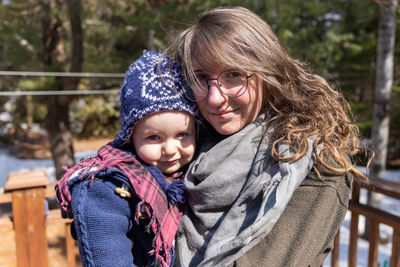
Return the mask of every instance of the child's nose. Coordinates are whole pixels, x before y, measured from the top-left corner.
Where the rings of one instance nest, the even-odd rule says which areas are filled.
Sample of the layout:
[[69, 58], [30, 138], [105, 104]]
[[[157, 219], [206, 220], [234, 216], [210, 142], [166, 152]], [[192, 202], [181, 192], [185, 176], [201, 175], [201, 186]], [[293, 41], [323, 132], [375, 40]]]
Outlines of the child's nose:
[[163, 147], [163, 150], [164, 154], [168, 155], [172, 155], [176, 153], [177, 149], [177, 147], [174, 141], [170, 140], [166, 141]]

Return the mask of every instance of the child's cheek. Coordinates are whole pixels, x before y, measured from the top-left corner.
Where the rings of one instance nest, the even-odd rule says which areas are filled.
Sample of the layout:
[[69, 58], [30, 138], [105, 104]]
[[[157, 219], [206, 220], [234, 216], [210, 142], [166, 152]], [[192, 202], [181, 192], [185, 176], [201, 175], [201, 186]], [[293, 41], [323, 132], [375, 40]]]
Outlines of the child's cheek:
[[141, 158], [142, 160], [148, 164], [153, 165], [155, 165], [158, 160], [160, 159], [161, 155], [161, 150], [159, 145], [155, 144], [146, 144], [148, 145], [143, 145], [138, 148], [136, 148], [137, 156]]

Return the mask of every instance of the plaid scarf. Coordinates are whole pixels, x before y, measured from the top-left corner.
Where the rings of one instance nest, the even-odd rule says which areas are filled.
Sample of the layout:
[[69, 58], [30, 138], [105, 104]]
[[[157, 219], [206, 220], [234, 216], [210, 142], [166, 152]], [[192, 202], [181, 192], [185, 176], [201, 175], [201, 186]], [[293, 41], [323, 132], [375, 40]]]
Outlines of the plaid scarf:
[[[120, 169], [128, 178], [136, 194], [141, 200], [137, 205], [134, 217], [135, 221], [139, 222], [139, 212], [144, 210], [149, 217], [150, 221], [149, 225], [155, 236], [153, 243], [154, 248], [150, 253], [155, 255], [156, 263], [158, 259], [162, 266], [169, 266], [171, 258], [170, 252], [182, 213], [180, 209], [176, 205], [172, 205], [168, 202], [168, 198], [157, 181], [147, 169], [130, 153], [107, 144], [99, 149], [96, 157], [81, 160], [78, 164], [69, 169], [60, 181], [55, 187], [57, 194], [57, 199], [60, 204], [63, 218], [73, 218], [71, 206], [71, 196], [69, 180], [75, 177], [80, 177], [77, 179], [95, 179], [96, 173], [112, 168]], [[161, 256], [160, 252], [163, 252]]]

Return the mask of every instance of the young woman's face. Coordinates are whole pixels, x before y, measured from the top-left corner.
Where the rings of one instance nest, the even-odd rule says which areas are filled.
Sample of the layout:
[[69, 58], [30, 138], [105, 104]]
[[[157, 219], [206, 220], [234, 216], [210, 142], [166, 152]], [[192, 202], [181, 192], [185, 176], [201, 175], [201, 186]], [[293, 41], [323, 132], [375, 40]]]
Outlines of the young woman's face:
[[164, 174], [172, 174], [177, 171], [183, 166], [190, 162], [193, 157], [195, 150], [196, 131], [195, 120], [192, 116], [185, 112], [181, 111], [161, 111], [149, 115], [139, 120], [133, 129], [132, 140], [138, 157], [148, 164], [158, 167]]
[[[220, 134], [229, 135], [236, 133], [255, 120], [261, 110], [262, 102], [262, 83], [260, 78], [253, 76], [248, 79], [247, 91], [238, 97], [229, 97], [220, 91], [217, 85], [217, 81], [213, 80], [209, 80], [209, 89], [207, 97], [203, 100], [196, 103], [203, 116]], [[194, 60], [193, 65], [196, 76], [207, 77], [207, 79], [216, 79], [221, 72], [226, 70], [209, 66], [205, 70]], [[194, 85], [193, 91], [198, 90]], [[250, 76], [252, 74], [248, 73], [246, 75]]]

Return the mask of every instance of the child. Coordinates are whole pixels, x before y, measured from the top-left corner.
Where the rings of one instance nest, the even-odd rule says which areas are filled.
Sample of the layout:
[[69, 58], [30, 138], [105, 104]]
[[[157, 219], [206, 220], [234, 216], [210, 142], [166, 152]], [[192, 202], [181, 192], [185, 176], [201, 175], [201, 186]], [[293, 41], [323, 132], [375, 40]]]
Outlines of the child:
[[173, 248], [172, 244], [182, 214], [180, 205], [184, 200], [184, 186], [182, 180], [186, 164], [190, 162], [195, 152], [196, 124], [195, 118], [199, 116], [195, 103], [186, 100], [182, 93], [186, 93], [187, 87], [183, 82], [180, 67], [177, 63], [156, 52], [144, 51], [144, 55], [130, 66], [120, 91], [121, 107], [121, 130], [114, 141], [100, 148], [96, 157], [84, 160], [68, 170], [56, 187], [57, 197], [60, 203], [63, 217], [73, 218], [82, 262], [84, 266], [172, 266]]

